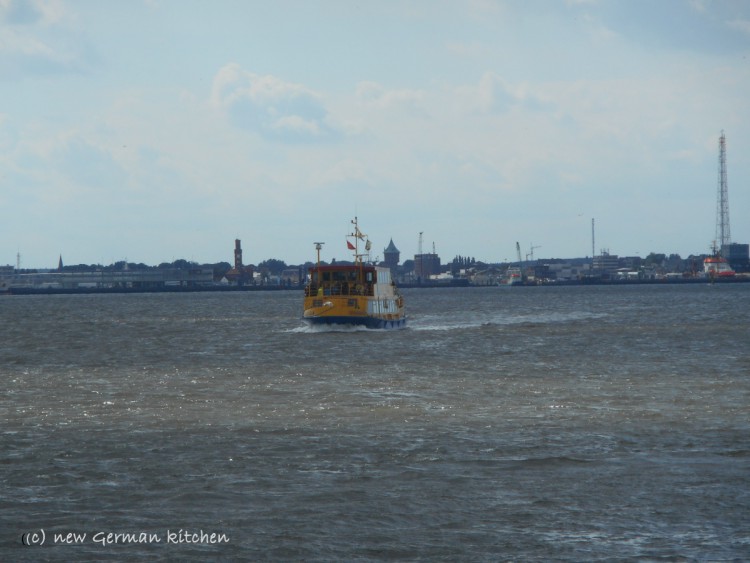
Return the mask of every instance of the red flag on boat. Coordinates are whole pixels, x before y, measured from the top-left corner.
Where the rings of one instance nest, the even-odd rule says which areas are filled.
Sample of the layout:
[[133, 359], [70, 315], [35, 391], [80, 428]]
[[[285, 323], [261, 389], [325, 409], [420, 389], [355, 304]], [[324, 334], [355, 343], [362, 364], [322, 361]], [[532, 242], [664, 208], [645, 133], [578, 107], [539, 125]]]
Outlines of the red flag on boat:
[[347, 246], [349, 250], [356, 250], [356, 248], [352, 243], [347, 240]]

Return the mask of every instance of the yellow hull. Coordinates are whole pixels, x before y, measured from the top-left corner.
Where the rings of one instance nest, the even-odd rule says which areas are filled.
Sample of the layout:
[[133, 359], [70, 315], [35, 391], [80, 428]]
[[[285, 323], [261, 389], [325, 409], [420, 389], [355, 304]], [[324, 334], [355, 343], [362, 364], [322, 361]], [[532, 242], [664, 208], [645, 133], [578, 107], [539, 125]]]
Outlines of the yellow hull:
[[316, 319], [325, 323], [325, 319], [337, 319], [336, 322], [345, 322], [348, 318], [352, 324], [367, 324], [366, 319], [395, 322], [405, 320], [405, 315], [401, 298], [391, 299], [376, 299], [360, 296], [315, 296], [317, 297], [305, 297], [303, 318], [307, 320]]

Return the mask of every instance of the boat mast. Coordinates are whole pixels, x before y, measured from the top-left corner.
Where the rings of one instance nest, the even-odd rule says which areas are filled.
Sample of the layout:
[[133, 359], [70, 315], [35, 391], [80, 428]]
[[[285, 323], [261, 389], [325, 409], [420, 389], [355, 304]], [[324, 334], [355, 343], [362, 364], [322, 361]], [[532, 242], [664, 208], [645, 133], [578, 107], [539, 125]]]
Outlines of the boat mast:
[[360, 240], [365, 241], [365, 250], [368, 254], [371, 248], [371, 244], [367, 235], [360, 231], [358, 225], [358, 219], [355, 215], [355, 219], [350, 222], [354, 225], [354, 232], [349, 234], [350, 237], [354, 237], [355, 241], [354, 246], [355, 264], [359, 266], [359, 276], [362, 281], [364, 277], [363, 272], [363, 257], [365, 254], [360, 254], [358, 244]]
[[317, 253], [317, 270], [318, 278], [317, 283], [318, 287], [320, 285], [322, 280], [320, 270], [320, 254], [323, 244], [326, 244], [323, 242], [314, 242]]

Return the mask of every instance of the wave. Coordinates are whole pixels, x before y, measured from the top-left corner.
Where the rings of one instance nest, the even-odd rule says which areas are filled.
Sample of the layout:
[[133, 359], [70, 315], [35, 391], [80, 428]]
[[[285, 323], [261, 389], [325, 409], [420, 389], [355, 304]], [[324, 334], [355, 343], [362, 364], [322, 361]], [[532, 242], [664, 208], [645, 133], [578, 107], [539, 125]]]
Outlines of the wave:
[[372, 331], [378, 329], [370, 329], [364, 326], [360, 325], [335, 324], [327, 325], [323, 324], [317, 325], [309, 325], [305, 324], [294, 328], [283, 330], [280, 332], [289, 333], [314, 334], [329, 333], [351, 333]]
[[412, 330], [421, 331], [449, 331], [454, 330], [483, 328], [501, 326], [512, 326], [516, 325], [527, 326], [541, 325], [589, 320], [607, 317], [607, 313], [574, 312], [564, 313], [548, 313], [530, 314], [524, 315], [496, 316], [490, 319], [484, 318], [469, 319], [462, 321], [446, 321], [442, 318], [437, 318], [433, 315], [415, 319], [411, 323]]

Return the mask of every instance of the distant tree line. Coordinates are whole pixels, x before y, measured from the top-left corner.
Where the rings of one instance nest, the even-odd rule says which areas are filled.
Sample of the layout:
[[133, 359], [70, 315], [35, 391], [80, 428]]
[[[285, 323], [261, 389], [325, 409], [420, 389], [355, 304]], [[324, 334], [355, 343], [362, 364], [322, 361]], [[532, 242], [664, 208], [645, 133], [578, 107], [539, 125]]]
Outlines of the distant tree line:
[[73, 273], [114, 272], [130, 270], [135, 271], [146, 271], [170, 269], [177, 269], [186, 270], [198, 268], [208, 268], [212, 269], [214, 279], [218, 281], [231, 269], [231, 265], [227, 262], [221, 262], [210, 264], [201, 264], [183, 259], [179, 259], [172, 262], [165, 262], [161, 263], [157, 266], [153, 266], [142, 263], [138, 263], [123, 261], [118, 261], [110, 265], [92, 264], [64, 265], [61, 272]]
[[452, 260], [450, 271], [455, 274], [462, 270], [468, 269], [477, 265], [476, 259], [472, 257], [466, 257], [459, 255]]
[[[142, 271], [170, 269], [176, 269], [187, 270], [195, 268], [209, 268], [213, 270], [214, 279], [218, 281], [222, 279], [228, 271], [232, 269], [233, 265], [225, 261], [215, 263], [201, 264], [183, 259], [179, 259], [172, 262], [162, 262], [157, 266], [153, 266], [142, 263], [119, 261], [109, 265], [91, 264], [63, 265], [62, 271], [71, 273], [104, 272], [123, 271], [127, 270]], [[306, 269], [310, 263], [300, 266], [289, 266], [282, 260], [270, 258], [261, 262], [256, 266], [250, 265], [255, 271], [260, 272], [263, 277], [280, 276], [284, 270], [297, 267]]]

